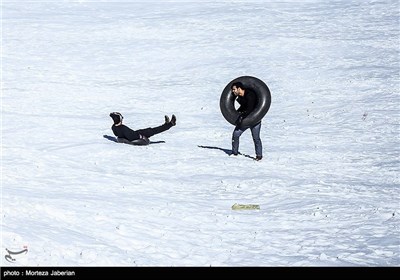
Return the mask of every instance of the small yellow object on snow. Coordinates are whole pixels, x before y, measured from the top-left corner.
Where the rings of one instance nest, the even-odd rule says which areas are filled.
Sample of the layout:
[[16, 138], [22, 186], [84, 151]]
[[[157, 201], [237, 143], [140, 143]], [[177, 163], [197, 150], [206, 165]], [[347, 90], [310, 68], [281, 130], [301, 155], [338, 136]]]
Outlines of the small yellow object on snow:
[[259, 211], [260, 207], [261, 206], [254, 204], [242, 204], [234, 203], [236, 204], [232, 205], [232, 210], [254, 210], [258, 209]]

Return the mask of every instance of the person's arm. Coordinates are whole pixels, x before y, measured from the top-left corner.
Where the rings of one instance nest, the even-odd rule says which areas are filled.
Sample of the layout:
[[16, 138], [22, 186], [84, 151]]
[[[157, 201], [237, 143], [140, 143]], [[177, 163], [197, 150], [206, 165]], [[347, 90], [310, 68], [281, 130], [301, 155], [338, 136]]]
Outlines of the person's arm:
[[239, 114], [238, 118], [236, 119], [235, 124], [237, 127], [240, 127], [243, 119], [242, 113], [243, 114], [245, 106], [244, 102], [246, 101], [242, 99], [244, 98], [239, 96], [236, 100], [240, 105], [238, 109], [237, 110], [237, 111]]
[[244, 104], [245, 100], [244, 102], [243, 97], [239, 97], [241, 96], [237, 97], [236, 101], [238, 102], [240, 106], [239, 107], [237, 110], [237, 112], [241, 113], [239, 114], [243, 113], [245, 105]]

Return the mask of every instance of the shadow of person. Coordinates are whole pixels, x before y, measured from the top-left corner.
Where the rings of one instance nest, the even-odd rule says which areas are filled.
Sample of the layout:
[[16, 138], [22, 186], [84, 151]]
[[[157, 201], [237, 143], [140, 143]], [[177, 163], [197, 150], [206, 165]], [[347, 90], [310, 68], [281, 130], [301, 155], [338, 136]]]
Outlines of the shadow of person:
[[116, 142], [118, 143], [117, 138], [112, 136], [107, 135], [103, 135], [103, 137], [111, 141]]
[[198, 147], [208, 149], [215, 149], [220, 150], [224, 152], [229, 155], [233, 154], [232, 153], [232, 150], [230, 149], [225, 149], [218, 147], [208, 146], [198, 145]]
[[[228, 155], [232, 155], [232, 151], [231, 149], [227, 149], [221, 148], [220, 147], [208, 146], [198, 145], [198, 147], [206, 149], [213, 149], [220, 150], [224, 152]], [[246, 154], [240, 153], [238, 154], [255, 160], [256, 158]]]
[[[103, 135], [103, 137], [109, 140], [114, 142], [119, 143], [117, 137], [115, 137], [107, 135]], [[165, 143], [165, 141], [151, 141], [147, 144], [154, 144]]]

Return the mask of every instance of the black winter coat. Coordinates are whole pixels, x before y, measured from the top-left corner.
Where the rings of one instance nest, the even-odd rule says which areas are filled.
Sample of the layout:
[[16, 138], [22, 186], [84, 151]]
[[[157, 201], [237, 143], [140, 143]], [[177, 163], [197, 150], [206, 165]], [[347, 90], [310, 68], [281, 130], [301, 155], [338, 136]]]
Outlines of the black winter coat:
[[237, 111], [240, 113], [243, 118], [247, 117], [255, 108], [257, 104], [257, 96], [255, 92], [251, 89], [245, 89], [245, 93], [243, 97], [238, 95], [237, 100], [240, 105], [240, 106]]
[[126, 126], [122, 124], [118, 126], [114, 125], [112, 126], [112, 130], [115, 136], [122, 138], [124, 138], [130, 141], [132, 141], [140, 139], [140, 134], [136, 131], [133, 130]]

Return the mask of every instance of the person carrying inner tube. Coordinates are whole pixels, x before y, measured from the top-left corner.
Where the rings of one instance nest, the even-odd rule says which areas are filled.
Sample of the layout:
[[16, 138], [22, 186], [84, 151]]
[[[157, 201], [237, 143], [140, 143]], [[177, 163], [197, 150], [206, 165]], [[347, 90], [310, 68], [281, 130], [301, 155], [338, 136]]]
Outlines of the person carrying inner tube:
[[121, 140], [125, 139], [131, 142], [137, 140], [142, 139], [144, 143], [149, 143], [148, 137], [149, 138], [154, 135], [165, 131], [170, 129], [171, 127], [176, 125], [176, 116], [172, 114], [171, 121], [168, 116], [165, 116], [165, 123], [159, 126], [153, 128], [149, 127], [144, 129], [134, 130], [122, 124], [123, 116], [118, 112], [113, 112], [109, 114], [114, 123], [111, 128], [115, 136], [116, 136]]
[[[237, 97], [236, 100], [240, 105], [240, 106], [237, 110], [240, 114], [238, 118], [235, 123], [235, 127], [232, 136], [232, 155], [238, 155], [239, 151], [239, 139], [242, 134], [248, 127], [242, 127], [242, 122], [255, 108], [257, 104], [257, 96], [253, 89], [245, 88], [241, 82], [234, 82], [231, 86], [232, 93]], [[260, 120], [259, 122], [251, 126], [250, 127], [255, 147], [256, 157], [257, 162], [262, 159], [262, 143], [260, 138], [261, 122]]]

